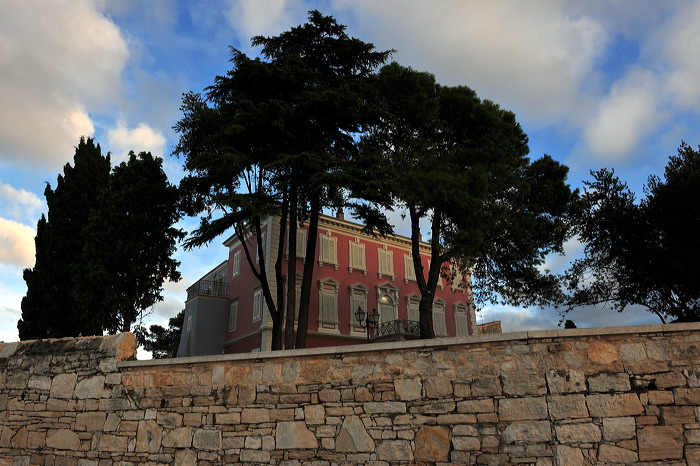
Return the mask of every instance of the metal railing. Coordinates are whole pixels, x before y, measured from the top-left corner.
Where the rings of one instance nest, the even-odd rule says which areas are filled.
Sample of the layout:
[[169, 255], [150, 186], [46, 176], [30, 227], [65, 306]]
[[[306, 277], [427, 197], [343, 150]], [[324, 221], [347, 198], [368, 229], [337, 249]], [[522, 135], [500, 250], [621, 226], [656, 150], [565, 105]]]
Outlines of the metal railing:
[[420, 336], [420, 322], [401, 319], [391, 321], [378, 324], [380, 325], [375, 329], [374, 338], [378, 338], [387, 336], [400, 335]]
[[196, 296], [227, 297], [227, 286], [226, 282], [205, 280], [200, 280], [187, 289], [187, 300], [191, 299]]

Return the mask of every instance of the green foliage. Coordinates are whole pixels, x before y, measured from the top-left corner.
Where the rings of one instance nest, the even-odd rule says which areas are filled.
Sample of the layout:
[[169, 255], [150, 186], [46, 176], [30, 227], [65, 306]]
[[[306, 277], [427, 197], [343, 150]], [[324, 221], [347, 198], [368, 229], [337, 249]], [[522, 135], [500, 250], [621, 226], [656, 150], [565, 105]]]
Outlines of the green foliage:
[[[258, 265], [246, 248], [246, 234], [260, 237], [259, 223], [270, 214], [281, 215], [281, 231], [275, 275], [278, 289], [283, 289], [282, 250], [287, 241], [287, 219], [290, 226], [289, 243], [295, 246], [296, 224], [307, 221], [310, 228], [306, 253], [312, 255], [316, 244], [315, 226], [322, 208], [349, 207], [379, 223], [387, 220], [369, 203], [355, 205], [347, 201], [347, 193], [366, 188], [367, 177], [359, 167], [353, 165], [356, 152], [356, 135], [377, 115], [371, 103], [370, 73], [384, 61], [390, 52], [376, 52], [372, 45], [348, 36], [343, 25], [317, 11], [310, 11], [308, 22], [274, 37], [254, 37], [251, 44], [261, 47], [262, 59], [252, 59], [232, 48], [232, 70], [225, 76], [216, 77], [205, 98], [192, 92], [183, 97], [183, 117], [175, 127], [181, 136], [174, 153], [185, 157], [185, 169], [191, 173], [180, 184], [187, 197], [190, 214], [203, 214], [200, 227], [186, 241], [188, 248], [205, 244], [232, 227], [239, 236], [254, 274], [261, 282], [264, 297], [273, 322], [273, 349], [280, 349], [284, 294], [279, 292], [274, 302], [263, 261]], [[312, 261], [308, 261], [301, 289], [301, 305], [296, 346], [304, 347], [309, 298], [313, 274]], [[288, 299], [287, 314], [294, 316], [294, 299]], [[287, 276], [296, 277], [296, 271], [291, 268]], [[287, 347], [292, 346], [293, 338], [287, 338]]]
[[154, 359], [171, 358], [176, 357], [182, 331], [184, 316], [184, 309], [175, 316], [169, 319], [169, 324], [167, 329], [159, 325], [151, 325], [148, 330], [143, 327], [137, 327], [134, 332], [136, 335], [138, 343], [147, 351], [151, 352]]
[[82, 261], [75, 266], [76, 275], [82, 278], [73, 288], [77, 311], [88, 318], [99, 319], [99, 326], [111, 333], [130, 331], [131, 327], [143, 313], [162, 299], [161, 292], [165, 279], [176, 282], [181, 278], [177, 268], [179, 262], [171, 258], [176, 248], [177, 241], [184, 237], [184, 232], [172, 226], [179, 220], [178, 189], [170, 184], [162, 168], [162, 159], [153, 157], [150, 153], [142, 152], [137, 156], [131, 151], [128, 161], [115, 167], [109, 181], [108, 189], [103, 193], [101, 208], [93, 213], [85, 230], [85, 243], [82, 253]]
[[604, 304], [619, 312], [631, 305], [640, 305], [659, 316], [663, 323], [669, 318], [681, 321], [700, 321], [700, 275], [697, 264], [700, 259], [700, 246], [696, 238], [700, 227], [700, 203], [697, 196], [700, 191], [700, 153], [683, 142], [676, 156], [670, 157], [663, 179], [651, 175], [645, 188], [645, 197], [637, 204], [634, 193], [610, 170], [603, 169], [592, 173], [593, 181], [586, 182], [581, 209], [574, 222], [576, 231], [584, 245], [584, 257], [575, 261], [568, 273], [569, 299], [566, 312], [579, 306]]
[[84, 231], [92, 212], [98, 210], [101, 205], [100, 195], [107, 187], [110, 170], [110, 156], [102, 156], [101, 149], [91, 138], [81, 138], [75, 152], [73, 164], [65, 164], [63, 175], [59, 175], [55, 190], [47, 183], [45, 193], [48, 209], [48, 218], [42, 216], [37, 225], [36, 248], [36, 262], [34, 268], [24, 270], [24, 278], [27, 285], [27, 293], [22, 302], [22, 317], [17, 324], [21, 340], [102, 334], [102, 328], [74, 311], [74, 300], [70, 290], [83, 278], [74, 274], [74, 265], [80, 261], [85, 237]]
[[[557, 280], [550, 274], [539, 270], [547, 254], [560, 251], [567, 231], [565, 219], [575, 197], [565, 182], [568, 169], [547, 156], [534, 162], [528, 159], [527, 137], [513, 115], [492, 102], [479, 100], [474, 91], [464, 86], [448, 87], [438, 85], [433, 76], [393, 63], [382, 68], [377, 79], [377, 88], [381, 99], [382, 119], [364, 139], [365, 156], [372, 160], [378, 159], [393, 169], [383, 174], [392, 197], [408, 212], [411, 221], [414, 264], [421, 296], [421, 337], [433, 337], [431, 313], [432, 303], [443, 263], [454, 264], [446, 277], [459, 283], [468, 272], [475, 278], [476, 297], [483, 301], [494, 301], [501, 297], [514, 304], [548, 303], [558, 297]], [[419, 222], [426, 218], [430, 224], [431, 268], [425, 275], [419, 259]]]
[[81, 139], [74, 156], [74, 166], [67, 163], [54, 191], [48, 185], [45, 192], [48, 206], [48, 219], [42, 216], [37, 225], [35, 268], [23, 272], [28, 289], [22, 303], [22, 317], [18, 324], [21, 339], [56, 338], [71, 336], [100, 335], [104, 332], [128, 331], [141, 312], [162, 299], [160, 293], [164, 279], [178, 280], [177, 262], [170, 258], [177, 240], [184, 234], [171, 226], [179, 219], [178, 191], [168, 183], [162, 168], [162, 160], [145, 153], [136, 156], [132, 153], [128, 162], [119, 164], [110, 175], [110, 156], [103, 157], [99, 146], [91, 139]]

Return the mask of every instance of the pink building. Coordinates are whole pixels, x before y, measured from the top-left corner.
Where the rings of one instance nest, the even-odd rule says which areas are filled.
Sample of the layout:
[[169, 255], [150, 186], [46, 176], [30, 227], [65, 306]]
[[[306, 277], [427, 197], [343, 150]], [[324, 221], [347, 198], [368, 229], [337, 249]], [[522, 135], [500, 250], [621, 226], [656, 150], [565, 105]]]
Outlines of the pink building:
[[[418, 307], [420, 295], [415, 278], [410, 239], [398, 235], [385, 238], [366, 236], [361, 233], [362, 226], [340, 218], [321, 216], [316, 251], [313, 258], [305, 258], [307, 227], [299, 229], [297, 249], [297, 301], [305, 260], [314, 260], [314, 273], [309, 312], [307, 347], [337, 346], [367, 342], [367, 330], [358, 323], [354, 314], [358, 307], [367, 312], [378, 311], [380, 324], [371, 333], [372, 342], [418, 338]], [[271, 348], [272, 325], [259, 282], [252, 273], [241, 244], [235, 235], [223, 242], [229, 249], [229, 258], [188, 289], [184, 326], [178, 356], [265, 351]], [[466, 281], [447, 285], [441, 278], [433, 305], [433, 322], [437, 336], [469, 336], [477, 333], [476, 320]], [[279, 290], [275, 289], [274, 268], [280, 231], [278, 217], [269, 217], [262, 227], [266, 269], [274, 300]], [[428, 243], [421, 244], [421, 259], [427, 270], [430, 253]], [[259, 261], [253, 245], [254, 238], [249, 238], [249, 248]], [[283, 270], [287, 270], [289, 257], [285, 255]]]

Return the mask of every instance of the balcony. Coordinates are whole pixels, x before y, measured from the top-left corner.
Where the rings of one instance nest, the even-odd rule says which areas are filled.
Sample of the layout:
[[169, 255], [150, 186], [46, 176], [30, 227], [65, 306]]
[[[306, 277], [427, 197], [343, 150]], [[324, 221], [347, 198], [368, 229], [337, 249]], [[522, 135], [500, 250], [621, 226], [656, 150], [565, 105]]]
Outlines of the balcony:
[[200, 280], [187, 289], [187, 301], [197, 296], [218, 297], [227, 297], [227, 286], [226, 282], [205, 280]]
[[372, 329], [372, 341], [376, 342], [383, 341], [399, 341], [416, 339], [420, 337], [420, 322], [401, 319], [391, 321], [382, 323], [374, 329]]

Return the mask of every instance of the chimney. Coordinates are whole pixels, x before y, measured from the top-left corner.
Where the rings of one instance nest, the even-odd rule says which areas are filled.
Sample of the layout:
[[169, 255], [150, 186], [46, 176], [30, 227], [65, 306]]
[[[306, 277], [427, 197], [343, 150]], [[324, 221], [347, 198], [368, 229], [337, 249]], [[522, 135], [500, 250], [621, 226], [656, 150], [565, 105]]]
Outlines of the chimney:
[[344, 220], [344, 212], [342, 208], [343, 207], [339, 207], [336, 214], [336, 218], [339, 219]]

